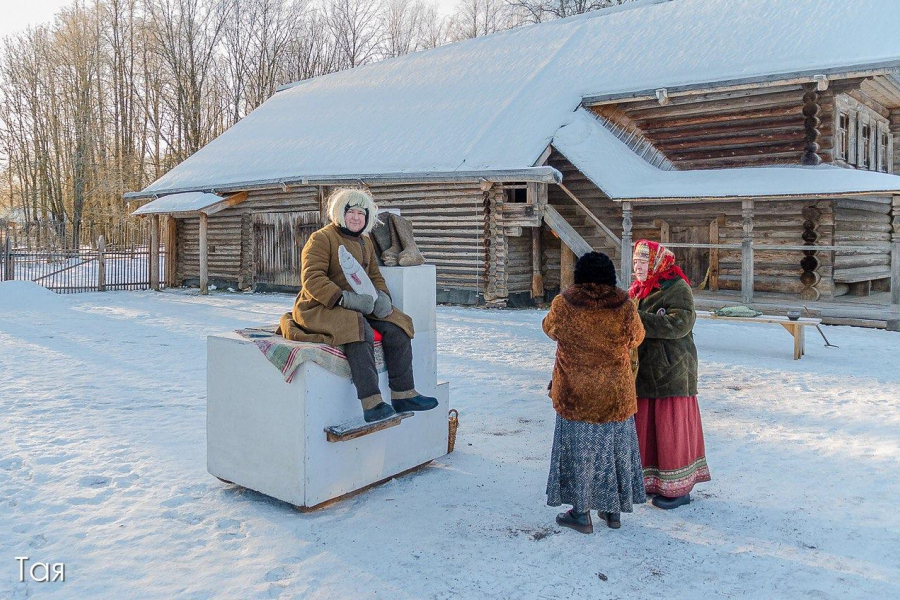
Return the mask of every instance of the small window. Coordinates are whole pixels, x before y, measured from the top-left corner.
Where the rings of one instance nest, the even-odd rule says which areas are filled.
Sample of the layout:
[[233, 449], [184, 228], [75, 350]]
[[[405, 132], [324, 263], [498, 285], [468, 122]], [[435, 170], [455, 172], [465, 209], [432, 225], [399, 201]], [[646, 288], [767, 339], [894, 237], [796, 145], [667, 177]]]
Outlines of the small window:
[[509, 194], [509, 202], [516, 203], [527, 203], [527, 189], [523, 188], [516, 188], [508, 190]]
[[837, 158], [846, 161], [849, 155], [849, 115], [843, 113], [839, 115], [838, 138], [836, 146], [837, 148]]
[[883, 132], [881, 135], [879, 150], [879, 170], [883, 172], [888, 172], [888, 166], [890, 158], [888, 153], [889, 141], [887, 132]]
[[870, 125], [864, 125], [861, 130], [862, 140], [862, 159], [860, 162], [861, 166], [866, 169], [871, 169], [871, 160], [872, 160], [870, 143], [872, 139], [872, 131]]

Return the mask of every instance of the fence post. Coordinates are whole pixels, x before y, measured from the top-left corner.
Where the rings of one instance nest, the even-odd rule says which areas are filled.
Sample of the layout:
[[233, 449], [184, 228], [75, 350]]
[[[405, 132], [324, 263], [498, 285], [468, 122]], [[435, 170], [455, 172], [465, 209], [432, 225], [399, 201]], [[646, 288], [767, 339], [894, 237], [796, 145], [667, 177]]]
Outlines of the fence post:
[[97, 243], [98, 251], [98, 291], [105, 291], [106, 283], [105, 254], [105, 235], [100, 235]]
[[742, 303], [748, 305], [753, 302], [754, 286], [754, 253], [752, 233], [754, 226], [753, 220], [754, 210], [754, 201], [751, 199], [742, 200], [742, 221], [743, 229], [742, 244], [741, 287]]
[[150, 286], [152, 290], [159, 291], [160, 287], [159, 274], [159, 226], [160, 220], [158, 214], [152, 214], [150, 218], [151, 219], [150, 226], [149, 259], [149, 270]]
[[4, 247], [4, 280], [11, 281], [15, 280], [15, 263], [13, 249], [14, 249], [8, 236], [7, 236]]

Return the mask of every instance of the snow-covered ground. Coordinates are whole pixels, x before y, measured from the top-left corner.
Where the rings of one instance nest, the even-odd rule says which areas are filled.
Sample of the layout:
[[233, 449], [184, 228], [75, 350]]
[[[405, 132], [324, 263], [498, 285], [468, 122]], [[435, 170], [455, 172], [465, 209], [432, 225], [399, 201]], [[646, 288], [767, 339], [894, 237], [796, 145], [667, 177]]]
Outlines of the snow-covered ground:
[[[779, 327], [702, 321], [695, 330], [701, 357], [701, 404], [713, 481], [695, 489], [695, 503], [670, 513], [640, 505], [617, 532], [599, 527], [592, 537], [557, 528], [544, 496], [554, 414], [545, 392], [555, 347], [539, 330], [543, 312], [439, 308], [439, 377], [451, 381], [451, 402], [462, 414], [456, 452], [422, 470], [316, 512], [304, 513], [259, 494], [221, 483], [205, 471], [205, 335], [248, 325], [273, 322], [292, 302], [288, 295], [116, 292], [58, 296], [25, 281], [0, 285], [0, 598], [462, 598], [900, 598], [900, 333], [828, 327], [826, 333], [841, 349], [825, 349], [814, 331], [808, 334], [807, 356], [791, 361], [791, 339]], [[19, 584], [17, 555], [36, 561], [65, 563], [66, 582]]]

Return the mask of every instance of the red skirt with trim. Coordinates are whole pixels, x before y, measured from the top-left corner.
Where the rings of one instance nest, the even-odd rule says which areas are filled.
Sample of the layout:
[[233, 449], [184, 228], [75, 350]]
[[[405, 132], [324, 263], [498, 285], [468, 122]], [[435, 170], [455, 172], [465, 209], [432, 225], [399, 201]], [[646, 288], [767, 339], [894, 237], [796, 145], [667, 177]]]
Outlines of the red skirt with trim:
[[638, 407], [635, 420], [644, 476], [645, 489], [648, 494], [657, 494], [668, 497], [676, 497], [688, 494], [696, 483], [710, 481], [710, 475], [706, 460], [700, 412], [696, 396], [691, 397], [637, 398]]

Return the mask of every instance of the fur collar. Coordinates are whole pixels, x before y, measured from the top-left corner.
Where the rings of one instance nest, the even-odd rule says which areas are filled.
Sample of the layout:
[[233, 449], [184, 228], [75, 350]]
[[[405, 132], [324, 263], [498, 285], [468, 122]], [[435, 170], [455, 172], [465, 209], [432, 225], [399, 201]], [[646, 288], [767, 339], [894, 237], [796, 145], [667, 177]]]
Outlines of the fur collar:
[[565, 301], [573, 307], [593, 310], [608, 309], [617, 309], [630, 299], [627, 292], [614, 286], [592, 283], [570, 285], [562, 294]]

